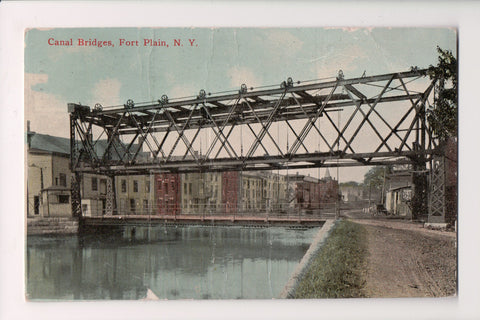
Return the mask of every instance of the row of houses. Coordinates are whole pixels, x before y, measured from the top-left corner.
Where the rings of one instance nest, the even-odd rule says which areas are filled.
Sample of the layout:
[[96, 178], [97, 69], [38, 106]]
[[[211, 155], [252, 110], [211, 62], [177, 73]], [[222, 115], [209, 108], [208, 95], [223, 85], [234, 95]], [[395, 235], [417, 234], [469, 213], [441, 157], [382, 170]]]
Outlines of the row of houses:
[[[107, 196], [107, 188], [111, 185], [115, 194], [114, 213], [121, 214], [157, 215], [186, 214], [223, 214], [269, 212], [286, 212], [291, 209], [308, 210], [316, 210], [329, 203], [335, 202], [338, 197], [338, 182], [331, 178], [327, 170], [326, 176], [321, 179], [297, 174], [285, 175], [269, 171], [245, 172], [234, 171], [230, 172], [177, 173], [159, 173], [153, 171], [148, 175], [115, 176], [112, 182], [109, 177], [95, 174], [83, 174], [80, 185], [82, 216], [100, 216], [106, 214]], [[27, 134], [28, 153], [27, 160], [27, 217], [52, 217], [71, 216], [71, 185], [72, 173], [69, 168], [70, 143], [69, 139], [35, 133], [28, 129]]]

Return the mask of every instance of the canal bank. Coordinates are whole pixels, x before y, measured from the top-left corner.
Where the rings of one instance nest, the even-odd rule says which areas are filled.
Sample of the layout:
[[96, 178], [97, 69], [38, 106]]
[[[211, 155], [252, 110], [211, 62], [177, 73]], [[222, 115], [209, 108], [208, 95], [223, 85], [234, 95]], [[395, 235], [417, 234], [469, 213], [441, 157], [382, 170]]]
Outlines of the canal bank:
[[280, 299], [293, 298], [296, 290], [303, 277], [310, 266], [312, 262], [325, 242], [331, 230], [335, 224], [335, 220], [327, 220], [320, 230], [319, 230], [314, 239], [308, 250], [289, 279], [287, 283], [281, 293], [279, 297]]
[[78, 219], [74, 218], [64, 217], [49, 217], [33, 218], [29, 217], [27, 220], [27, 235], [69, 235], [78, 233], [80, 224]]
[[88, 217], [73, 218], [71, 217], [49, 217], [27, 218], [27, 235], [56, 234], [72, 234], [86, 232], [108, 232], [119, 227], [152, 226], [207, 226], [205, 227], [217, 226], [232, 227], [237, 226], [253, 228], [284, 227], [294, 229], [301, 229], [317, 227], [321, 227], [327, 219], [324, 217], [315, 217], [276, 215], [251, 216], [247, 215], [114, 215], [110, 216]]

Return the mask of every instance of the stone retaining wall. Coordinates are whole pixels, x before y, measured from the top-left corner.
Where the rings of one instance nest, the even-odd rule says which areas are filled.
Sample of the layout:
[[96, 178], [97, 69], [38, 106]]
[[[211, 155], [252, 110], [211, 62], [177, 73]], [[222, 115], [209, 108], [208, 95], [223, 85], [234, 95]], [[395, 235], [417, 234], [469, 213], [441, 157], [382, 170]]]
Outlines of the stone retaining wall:
[[46, 218], [27, 218], [27, 235], [34, 235], [57, 234], [74, 234], [78, 232], [79, 223], [77, 219], [69, 218], [51, 217]]

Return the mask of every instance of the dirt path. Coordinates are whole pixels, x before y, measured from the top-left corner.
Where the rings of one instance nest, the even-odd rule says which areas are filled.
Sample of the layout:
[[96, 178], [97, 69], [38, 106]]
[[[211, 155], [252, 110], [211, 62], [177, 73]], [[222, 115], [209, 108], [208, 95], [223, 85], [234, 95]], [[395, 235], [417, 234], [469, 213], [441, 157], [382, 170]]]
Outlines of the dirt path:
[[422, 225], [406, 221], [381, 218], [374, 219], [360, 212], [352, 212], [344, 215], [354, 222], [364, 224], [368, 232], [368, 244], [369, 252], [365, 291], [368, 297], [383, 297], [387, 298], [400, 297], [439, 297], [452, 296], [456, 294], [456, 237], [454, 232], [438, 231], [425, 229]]

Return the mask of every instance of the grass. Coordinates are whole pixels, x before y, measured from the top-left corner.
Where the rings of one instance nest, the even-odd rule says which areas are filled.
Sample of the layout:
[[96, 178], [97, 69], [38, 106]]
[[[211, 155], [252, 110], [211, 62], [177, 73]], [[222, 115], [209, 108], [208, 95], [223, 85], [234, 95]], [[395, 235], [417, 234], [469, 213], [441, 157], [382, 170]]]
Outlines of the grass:
[[347, 221], [339, 221], [332, 230], [329, 236], [301, 280], [294, 294], [294, 298], [306, 299], [311, 298], [347, 298], [364, 297], [363, 288], [365, 284], [366, 262], [367, 249], [366, 240], [366, 231], [363, 226]]

